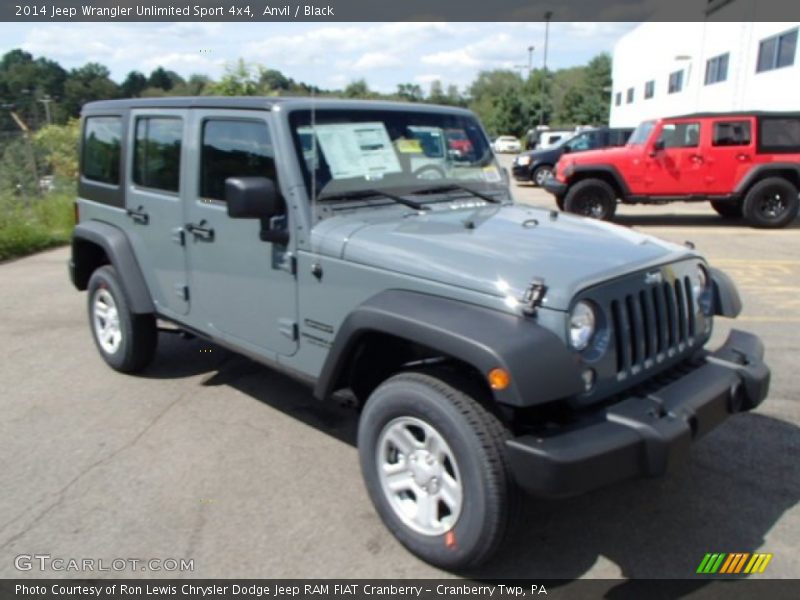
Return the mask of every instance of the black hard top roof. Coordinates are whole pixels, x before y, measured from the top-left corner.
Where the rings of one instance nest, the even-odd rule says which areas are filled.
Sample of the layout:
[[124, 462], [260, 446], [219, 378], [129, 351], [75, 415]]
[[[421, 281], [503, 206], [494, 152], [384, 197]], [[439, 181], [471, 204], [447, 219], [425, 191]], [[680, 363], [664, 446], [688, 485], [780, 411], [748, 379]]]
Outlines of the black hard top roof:
[[462, 108], [429, 104], [378, 100], [359, 100], [325, 97], [321, 98], [301, 97], [272, 97], [256, 96], [240, 97], [218, 96], [199, 96], [195, 97], [178, 97], [134, 98], [96, 101], [83, 105], [83, 112], [117, 111], [141, 108], [205, 108], [255, 110], [269, 110], [279, 106], [290, 108], [309, 108], [313, 106], [319, 109], [333, 108], [346, 109], [362, 109], [417, 110], [470, 113], [470, 111]]

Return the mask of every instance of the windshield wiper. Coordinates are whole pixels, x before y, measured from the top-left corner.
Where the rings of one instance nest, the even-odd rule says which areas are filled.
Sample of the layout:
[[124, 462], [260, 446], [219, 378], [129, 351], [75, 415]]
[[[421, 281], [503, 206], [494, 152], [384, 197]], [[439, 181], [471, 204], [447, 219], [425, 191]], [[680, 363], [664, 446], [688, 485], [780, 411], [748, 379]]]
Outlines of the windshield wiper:
[[448, 184], [415, 190], [413, 193], [418, 194], [425, 194], [444, 193], [450, 191], [464, 191], [484, 200], [491, 203], [500, 203], [501, 200], [487, 194], [482, 193], [465, 186], [457, 184]]
[[430, 208], [423, 204], [386, 191], [375, 189], [366, 189], [349, 192], [344, 192], [326, 195], [322, 195], [318, 196], [318, 200], [355, 199], [363, 199], [371, 197], [380, 196], [390, 199], [396, 202], [409, 207], [415, 210], [427, 210]]

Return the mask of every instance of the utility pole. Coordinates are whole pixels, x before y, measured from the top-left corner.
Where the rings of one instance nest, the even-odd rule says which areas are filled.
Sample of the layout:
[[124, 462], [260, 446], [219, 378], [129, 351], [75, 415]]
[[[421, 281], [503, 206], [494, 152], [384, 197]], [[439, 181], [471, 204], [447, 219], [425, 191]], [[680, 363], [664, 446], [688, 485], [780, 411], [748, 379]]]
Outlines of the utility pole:
[[48, 94], [39, 99], [39, 102], [43, 103], [45, 107], [46, 119], [47, 124], [51, 126], [52, 122], [50, 104], [53, 100]]
[[533, 54], [535, 47], [532, 45], [527, 48], [528, 52], [528, 75], [529, 79], [532, 72], [532, 60]]
[[543, 74], [541, 86], [541, 103], [539, 124], [543, 126], [544, 118], [546, 92], [547, 68], [547, 60], [549, 36], [549, 24], [553, 14], [551, 10], [544, 13], [545, 25], [545, 37], [543, 57]]

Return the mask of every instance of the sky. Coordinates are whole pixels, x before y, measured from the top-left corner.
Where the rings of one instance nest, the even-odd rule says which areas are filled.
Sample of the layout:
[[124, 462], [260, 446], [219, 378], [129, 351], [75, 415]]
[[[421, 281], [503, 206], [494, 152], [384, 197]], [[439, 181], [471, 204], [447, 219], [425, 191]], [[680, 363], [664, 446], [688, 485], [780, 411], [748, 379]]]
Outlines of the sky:
[[[480, 70], [501, 68], [526, 70], [528, 62], [528, 46], [534, 46], [532, 65], [542, 67], [545, 23], [409, 23], [222, 23], [196, 22], [162, 23], [0, 23], [0, 55], [14, 48], [22, 48], [37, 57], [42, 56], [55, 60], [68, 69], [90, 62], [98, 62], [108, 67], [114, 80], [121, 82], [130, 70], [148, 73], [160, 65], [185, 77], [200, 72], [215, 78], [224, 72], [225, 67], [240, 58], [282, 71], [286, 76], [327, 89], [341, 88], [353, 80], [364, 78], [372, 89], [383, 92], [395, 91], [399, 83], [418, 83], [427, 91], [432, 80], [441, 80], [444, 85], [454, 84], [463, 89], [472, 81]], [[550, 26], [547, 66], [551, 69], [582, 65], [602, 51], [611, 52], [617, 39], [637, 23], [607, 23], [553, 22]]]

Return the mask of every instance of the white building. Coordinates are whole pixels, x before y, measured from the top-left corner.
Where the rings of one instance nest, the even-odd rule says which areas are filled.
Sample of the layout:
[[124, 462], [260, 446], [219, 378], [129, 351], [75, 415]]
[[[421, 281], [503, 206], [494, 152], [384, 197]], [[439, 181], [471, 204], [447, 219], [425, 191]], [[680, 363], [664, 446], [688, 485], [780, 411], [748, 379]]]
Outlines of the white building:
[[735, 0], [723, 3], [719, 0], [712, 0], [723, 7], [714, 12], [699, 14], [704, 21], [679, 23], [661, 22], [645, 22], [621, 38], [614, 48], [612, 76], [613, 80], [610, 119], [610, 126], [631, 127], [646, 119], [698, 112], [715, 112], [749, 110], [800, 111], [800, 60], [797, 56], [799, 22], [722, 22], [713, 18], [752, 18], [757, 2], [769, 4], [774, 0]]

